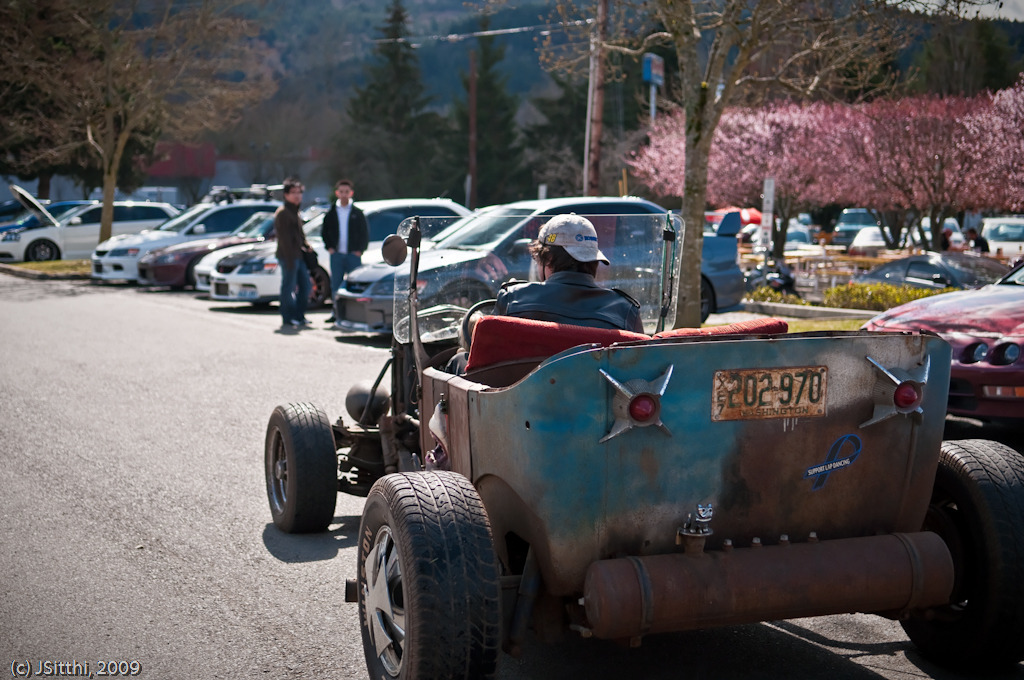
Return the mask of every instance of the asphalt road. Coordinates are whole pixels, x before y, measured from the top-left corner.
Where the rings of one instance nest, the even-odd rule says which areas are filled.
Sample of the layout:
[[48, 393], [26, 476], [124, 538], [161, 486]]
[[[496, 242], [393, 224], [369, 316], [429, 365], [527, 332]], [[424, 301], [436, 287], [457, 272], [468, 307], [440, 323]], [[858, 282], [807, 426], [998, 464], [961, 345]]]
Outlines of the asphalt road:
[[[261, 457], [266, 421], [275, 404], [312, 400], [333, 418], [343, 413], [344, 394], [353, 382], [373, 379], [387, 356], [385, 343], [340, 338], [318, 322], [312, 330], [281, 334], [276, 313], [197, 299], [189, 293], [150, 292], [127, 287], [0, 277], [0, 678], [16, 675], [24, 664], [86, 662], [94, 676], [105, 662], [137, 662], [143, 678], [366, 678], [355, 606], [344, 602], [343, 581], [355, 574], [355, 540], [363, 499], [341, 496], [328, 533], [288, 537], [272, 527], [266, 501]], [[791, 679], [796, 678], [961, 678], [932, 666], [917, 655], [897, 623], [861, 615], [816, 618], [649, 637], [638, 650], [570, 636], [561, 646], [528, 645], [522, 658], [501, 657], [500, 679], [621, 678]], [[979, 424], [954, 422], [961, 436], [978, 436]], [[1020, 665], [1008, 678], [1024, 678]], [[327, 310], [310, 315], [322, 322]]]

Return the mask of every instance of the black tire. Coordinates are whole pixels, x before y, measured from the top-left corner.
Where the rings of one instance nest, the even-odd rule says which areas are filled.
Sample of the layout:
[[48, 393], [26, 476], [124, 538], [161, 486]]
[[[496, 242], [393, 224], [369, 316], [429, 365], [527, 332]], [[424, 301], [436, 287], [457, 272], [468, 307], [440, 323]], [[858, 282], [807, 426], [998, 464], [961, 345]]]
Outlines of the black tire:
[[315, 405], [301, 403], [277, 406], [268, 423], [265, 448], [265, 473], [268, 499], [274, 524], [285, 533], [306, 533], [324, 531], [333, 519], [338, 490], [338, 464], [333, 432], [325, 413]]
[[706, 279], [702, 277], [700, 290], [701, 294], [701, 324], [705, 321], [715, 309], [715, 298], [713, 289], [711, 285]]
[[465, 477], [451, 472], [393, 473], [378, 480], [369, 492], [362, 516], [358, 554], [360, 624], [369, 677], [412, 680], [416, 678], [483, 679], [494, 677], [500, 640], [500, 589], [499, 572], [489, 522], [477, 492]]
[[196, 283], [195, 267], [201, 258], [201, 256], [195, 258], [187, 265], [184, 277], [184, 287], [195, 289]]
[[309, 307], [316, 308], [328, 303], [334, 304], [331, 298], [331, 288], [330, 277], [324, 269], [318, 266], [311, 273], [311, 279], [312, 285], [310, 293]]
[[61, 255], [59, 247], [53, 242], [47, 239], [40, 239], [33, 242], [26, 248], [25, 255], [25, 261], [44, 261], [57, 260], [61, 259]]
[[1024, 659], [1024, 459], [1012, 449], [1000, 443], [982, 440], [963, 440], [943, 442], [932, 497], [924, 529], [936, 532], [944, 539], [953, 557], [955, 581], [950, 604], [915, 615], [901, 624], [923, 656], [947, 666], [989, 671], [1011, 667]]

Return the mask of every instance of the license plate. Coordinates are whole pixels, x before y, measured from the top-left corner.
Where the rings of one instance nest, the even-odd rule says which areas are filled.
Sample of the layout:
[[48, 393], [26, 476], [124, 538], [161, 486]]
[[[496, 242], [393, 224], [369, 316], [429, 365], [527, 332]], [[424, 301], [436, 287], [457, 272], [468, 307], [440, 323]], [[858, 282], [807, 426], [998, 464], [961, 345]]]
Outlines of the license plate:
[[255, 289], [243, 288], [238, 293], [238, 297], [245, 299], [253, 299], [258, 297], [257, 291]]
[[744, 369], [716, 371], [713, 378], [712, 403], [712, 421], [719, 421], [809, 417], [821, 417], [826, 415], [827, 366], [807, 366], [781, 369]]

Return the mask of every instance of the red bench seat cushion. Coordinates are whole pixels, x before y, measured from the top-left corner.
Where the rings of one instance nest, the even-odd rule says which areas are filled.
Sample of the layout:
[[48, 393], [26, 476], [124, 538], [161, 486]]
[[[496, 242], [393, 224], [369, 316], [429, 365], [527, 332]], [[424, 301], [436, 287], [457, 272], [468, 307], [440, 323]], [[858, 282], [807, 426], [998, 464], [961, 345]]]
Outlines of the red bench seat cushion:
[[618, 342], [628, 342], [651, 339], [648, 335], [624, 330], [595, 328], [505, 316], [485, 316], [478, 321], [474, 329], [466, 370], [470, 371], [499, 362], [530, 358], [545, 358], [579, 345], [596, 343], [605, 346]]
[[660, 332], [654, 335], [654, 339], [662, 339], [678, 337], [736, 335], [785, 334], [788, 330], [788, 322], [782, 319], [774, 318], [758, 318], [725, 325], [700, 328], [679, 328]]

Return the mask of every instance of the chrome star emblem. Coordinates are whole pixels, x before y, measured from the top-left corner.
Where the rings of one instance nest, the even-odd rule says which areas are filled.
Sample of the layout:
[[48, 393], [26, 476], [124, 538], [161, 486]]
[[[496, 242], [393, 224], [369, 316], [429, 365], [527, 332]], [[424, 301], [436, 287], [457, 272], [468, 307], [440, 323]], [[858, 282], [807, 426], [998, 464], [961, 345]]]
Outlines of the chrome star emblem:
[[666, 434], [671, 434], [660, 418], [661, 408], [661, 398], [665, 392], [674, 367], [670, 364], [665, 372], [654, 381], [639, 379], [632, 379], [624, 383], [617, 380], [604, 370], [599, 368], [601, 374], [608, 380], [615, 390], [612, 407], [615, 420], [610, 430], [599, 442], [603, 443], [636, 427], [656, 426]]

